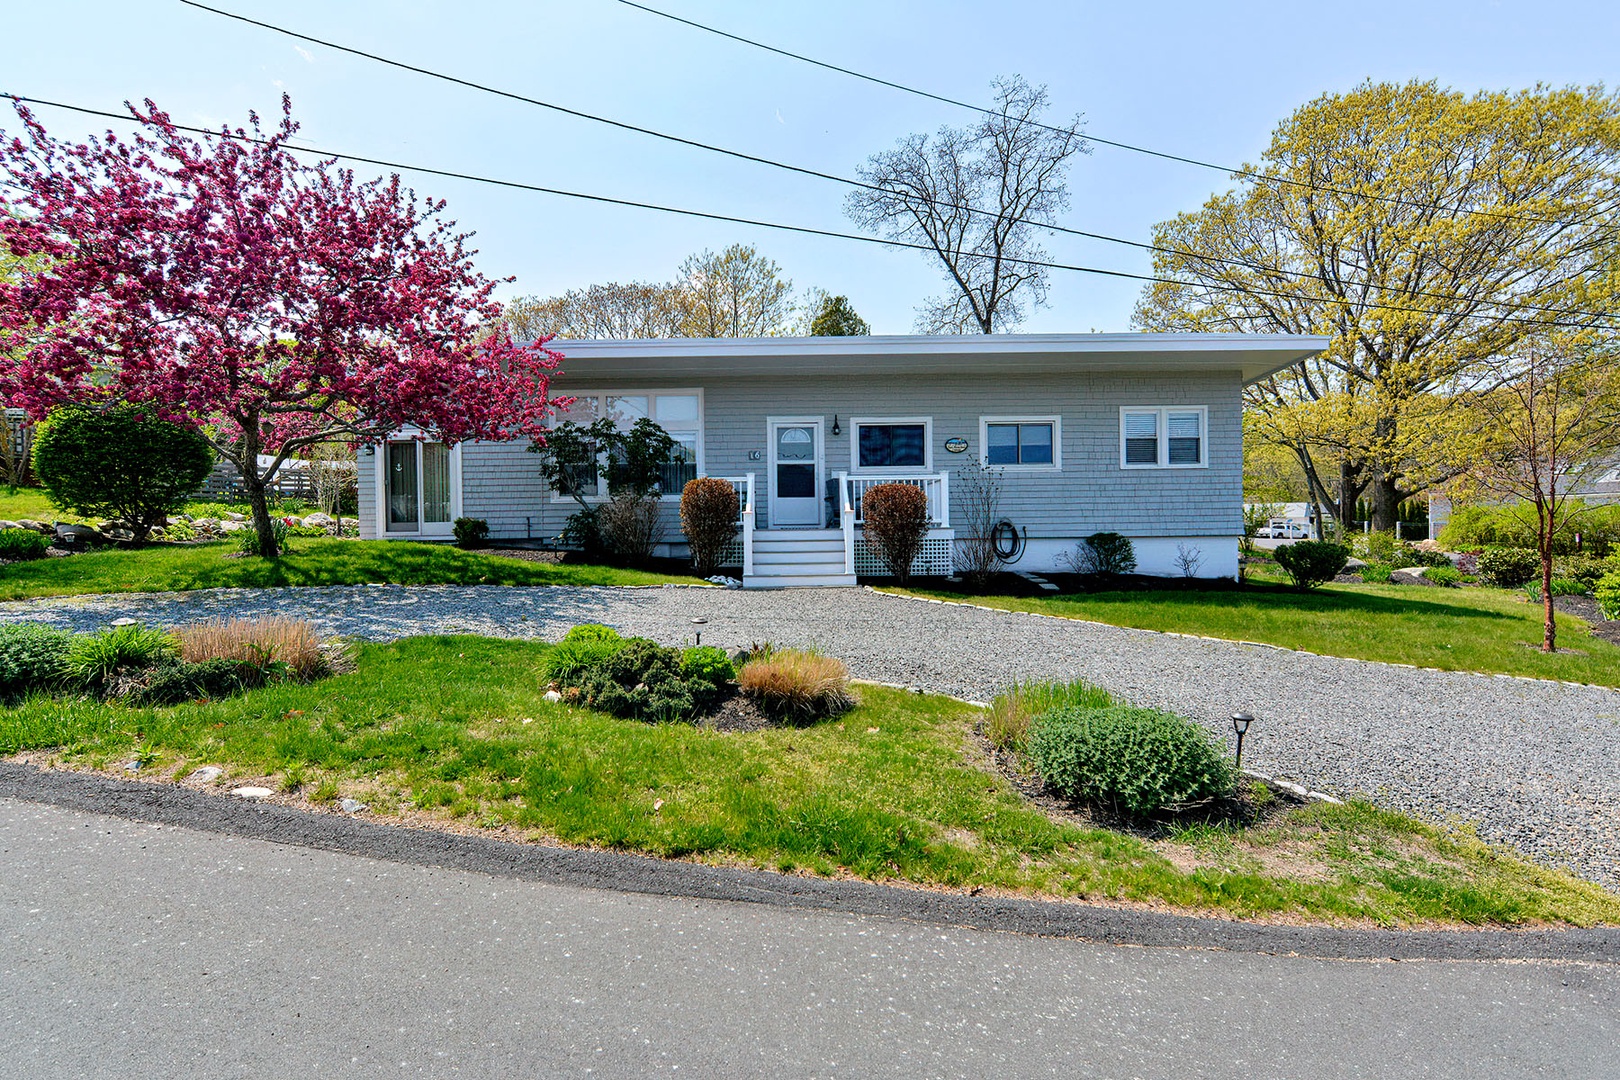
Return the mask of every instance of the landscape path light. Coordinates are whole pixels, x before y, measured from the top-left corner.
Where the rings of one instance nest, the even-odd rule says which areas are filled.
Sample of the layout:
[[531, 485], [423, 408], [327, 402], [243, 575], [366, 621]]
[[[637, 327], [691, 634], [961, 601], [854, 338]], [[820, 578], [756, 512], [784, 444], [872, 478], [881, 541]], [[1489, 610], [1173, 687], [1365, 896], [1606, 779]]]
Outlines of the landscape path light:
[[1237, 739], [1234, 769], [1241, 772], [1241, 757], [1244, 738], [1249, 726], [1255, 719], [1252, 715], [1246, 712], [1236, 712], [1231, 717]]
[[708, 618], [701, 616], [691, 618], [691, 622], [697, 629], [695, 630], [696, 638], [695, 645], [701, 646], [701, 636], [702, 632], [701, 627], [708, 623]]

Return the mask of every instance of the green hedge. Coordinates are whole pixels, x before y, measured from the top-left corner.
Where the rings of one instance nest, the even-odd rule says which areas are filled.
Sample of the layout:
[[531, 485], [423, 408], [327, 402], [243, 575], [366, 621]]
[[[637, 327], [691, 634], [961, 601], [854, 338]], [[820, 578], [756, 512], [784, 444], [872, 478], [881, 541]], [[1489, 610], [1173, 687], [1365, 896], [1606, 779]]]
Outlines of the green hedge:
[[[1535, 508], [1521, 504], [1512, 506], [1470, 506], [1456, 509], [1438, 539], [1448, 550], [1470, 550], [1492, 546], [1533, 549], [1538, 541]], [[1581, 535], [1581, 551], [1596, 556], [1605, 556], [1620, 548], [1620, 503], [1586, 507], [1575, 523], [1554, 540], [1554, 553], [1560, 555], [1575, 554], [1575, 533]]]

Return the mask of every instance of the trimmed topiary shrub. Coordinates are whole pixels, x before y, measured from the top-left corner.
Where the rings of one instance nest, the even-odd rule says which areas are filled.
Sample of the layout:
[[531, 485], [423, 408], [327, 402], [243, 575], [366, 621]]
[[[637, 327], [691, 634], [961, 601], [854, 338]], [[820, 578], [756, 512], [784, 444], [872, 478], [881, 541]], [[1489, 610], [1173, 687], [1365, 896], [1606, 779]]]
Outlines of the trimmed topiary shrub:
[[1037, 717], [1027, 740], [1028, 752], [1048, 789], [1065, 798], [1132, 818], [1144, 818], [1229, 796], [1234, 790], [1235, 774], [1216, 738], [1187, 719], [1155, 710], [1112, 705], [1104, 708], [1063, 708]]
[[460, 517], [453, 522], [453, 535], [457, 546], [466, 549], [487, 547], [490, 531], [487, 520], [465, 517]]
[[46, 557], [50, 542], [44, 535], [31, 529], [9, 528], [0, 530], [0, 560], [11, 561], [31, 561]]
[[875, 485], [862, 495], [863, 536], [877, 552], [893, 576], [903, 583], [909, 580], [911, 566], [920, 550], [928, 528], [928, 504], [926, 492], [916, 485], [896, 482]]
[[680, 504], [680, 522], [690, 548], [695, 573], [702, 578], [714, 575], [727, 546], [739, 531], [740, 503], [737, 492], [730, 482], [716, 477], [705, 477], [688, 481], [682, 492]]
[[1478, 558], [1478, 572], [1489, 584], [1505, 588], [1514, 588], [1524, 585], [1540, 573], [1540, 558], [1536, 552], [1522, 548], [1493, 548], [1483, 551]]
[[1306, 589], [1313, 588], [1332, 580], [1342, 571], [1350, 556], [1350, 549], [1343, 545], [1329, 542], [1305, 540], [1277, 547], [1273, 553], [1276, 560], [1299, 588]]
[[82, 515], [109, 518], [129, 525], [136, 543], [144, 543], [152, 527], [162, 523], [170, 513], [178, 512], [211, 472], [216, 453], [198, 430], [160, 419], [150, 406], [117, 405], [103, 411], [75, 405], [57, 408], [37, 427], [32, 449], [33, 466], [41, 484], [53, 502]]
[[24, 623], [0, 626], [0, 699], [20, 697], [34, 691], [53, 688], [66, 677], [66, 657], [76, 636], [70, 632], [39, 624]]

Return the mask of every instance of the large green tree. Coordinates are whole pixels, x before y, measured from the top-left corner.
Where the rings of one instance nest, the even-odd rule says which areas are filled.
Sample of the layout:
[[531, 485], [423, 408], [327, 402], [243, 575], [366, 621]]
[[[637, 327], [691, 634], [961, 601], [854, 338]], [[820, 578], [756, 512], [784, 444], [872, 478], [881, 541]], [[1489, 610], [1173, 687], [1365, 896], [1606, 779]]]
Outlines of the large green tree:
[[1573, 88], [1463, 94], [1427, 81], [1404, 84], [1369, 83], [1307, 103], [1277, 128], [1259, 165], [1246, 166], [1237, 187], [1155, 227], [1155, 274], [1171, 280], [1151, 284], [1139, 302], [1134, 321], [1145, 330], [1325, 334], [1331, 343], [1321, 355], [1248, 389], [1255, 432], [1295, 453], [1315, 495], [1347, 522], [1362, 492], [1369, 494], [1377, 528], [1393, 527], [1399, 502], [1466, 468], [1479, 422], [1464, 412], [1475, 399], [1465, 392], [1494, 377], [1494, 362], [1552, 325], [1601, 326], [1610, 323], [1605, 285], [1620, 196], [1620, 94]]

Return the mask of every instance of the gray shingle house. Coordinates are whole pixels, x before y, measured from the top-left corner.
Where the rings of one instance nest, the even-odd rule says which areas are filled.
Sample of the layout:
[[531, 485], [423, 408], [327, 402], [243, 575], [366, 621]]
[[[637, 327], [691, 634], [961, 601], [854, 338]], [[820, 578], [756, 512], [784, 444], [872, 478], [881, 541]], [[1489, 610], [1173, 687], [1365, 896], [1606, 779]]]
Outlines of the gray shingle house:
[[[955, 539], [966, 523], [952, 503], [953, 480], [961, 464], [974, 459], [1003, 473], [999, 511], [1023, 542], [1016, 570], [1054, 570], [1085, 535], [1108, 530], [1132, 537], [1142, 573], [1179, 574], [1178, 548], [1198, 552], [1201, 576], [1235, 576], [1242, 525], [1242, 387], [1322, 350], [1328, 339], [1308, 336], [1166, 334], [919, 336], [552, 342], [567, 357], [551, 391], [577, 400], [559, 419], [652, 418], [681, 444], [666, 481], [668, 553], [683, 553], [675, 506], [683, 482], [695, 476], [724, 476], [739, 489], [745, 514], [734, 560], [748, 586], [848, 584], [880, 567], [860, 536], [862, 493], [879, 482], [902, 481], [925, 489], [932, 521], [917, 573], [950, 573]], [[364, 538], [447, 538], [456, 517], [484, 518], [497, 541], [554, 538], [577, 504], [546, 486], [525, 442], [445, 445], [404, 432], [359, 456], [360, 522]]]

